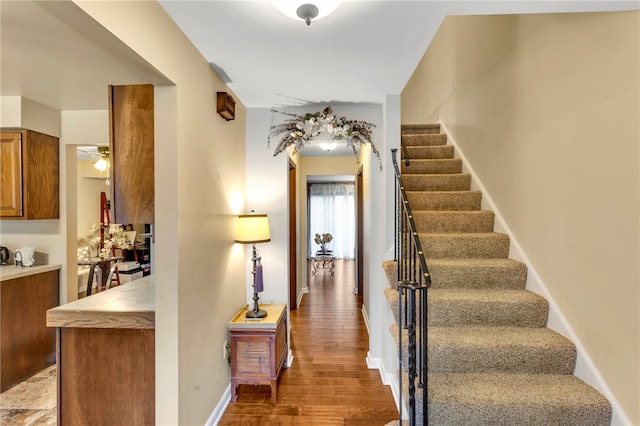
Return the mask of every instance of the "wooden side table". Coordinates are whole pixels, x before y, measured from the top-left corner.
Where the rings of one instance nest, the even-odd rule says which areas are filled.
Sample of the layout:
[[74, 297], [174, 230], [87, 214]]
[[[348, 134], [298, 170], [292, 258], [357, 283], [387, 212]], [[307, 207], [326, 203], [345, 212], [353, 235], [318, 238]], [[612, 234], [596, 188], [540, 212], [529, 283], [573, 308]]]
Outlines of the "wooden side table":
[[229, 323], [231, 367], [231, 402], [237, 402], [237, 387], [241, 384], [266, 385], [271, 386], [271, 403], [275, 405], [277, 398], [277, 384], [278, 376], [282, 368], [286, 367], [287, 355], [287, 317], [286, 304], [261, 304], [260, 309], [267, 311], [267, 316], [259, 319], [249, 319], [245, 317], [248, 307], [242, 308]]

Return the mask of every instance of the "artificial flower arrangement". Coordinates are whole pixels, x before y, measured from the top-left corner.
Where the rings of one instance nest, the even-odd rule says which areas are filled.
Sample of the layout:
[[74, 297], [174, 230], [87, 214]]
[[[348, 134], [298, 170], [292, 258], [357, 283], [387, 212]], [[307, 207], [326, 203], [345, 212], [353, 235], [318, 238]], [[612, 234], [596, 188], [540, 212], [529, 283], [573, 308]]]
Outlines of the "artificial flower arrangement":
[[324, 233], [321, 235], [316, 233], [314, 239], [315, 243], [320, 245], [320, 250], [322, 251], [326, 251], [326, 244], [332, 241], [333, 237], [330, 233]]
[[78, 247], [88, 247], [87, 257], [90, 257], [91, 253], [97, 252], [98, 257], [110, 257], [112, 248], [126, 249], [130, 247], [130, 242], [128, 241], [124, 230], [120, 224], [112, 224], [104, 227], [104, 239], [101, 248], [100, 245], [100, 226], [94, 223], [85, 237], [78, 240]]
[[282, 123], [271, 126], [269, 131], [268, 146], [272, 137], [285, 133], [275, 150], [274, 155], [275, 156], [286, 150], [289, 146], [293, 146], [294, 152], [301, 150], [311, 139], [326, 131], [335, 140], [345, 140], [348, 147], [353, 149], [354, 155], [364, 143], [369, 143], [373, 152], [377, 157], [382, 170], [382, 164], [379, 152], [371, 140], [371, 130], [376, 124], [359, 120], [349, 120], [345, 117], [336, 118], [331, 107], [327, 107], [321, 112], [301, 114], [280, 111], [273, 109], [272, 112], [279, 113], [290, 117]]

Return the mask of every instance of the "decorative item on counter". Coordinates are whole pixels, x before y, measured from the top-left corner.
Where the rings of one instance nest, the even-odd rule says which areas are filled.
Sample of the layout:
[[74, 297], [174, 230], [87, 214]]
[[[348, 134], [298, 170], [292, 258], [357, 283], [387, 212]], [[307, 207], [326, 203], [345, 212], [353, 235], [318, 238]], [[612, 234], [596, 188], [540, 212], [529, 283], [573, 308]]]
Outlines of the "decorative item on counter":
[[17, 250], [14, 255], [14, 258], [16, 266], [29, 267], [34, 264], [34, 259], [35, 247], [24, 247]]
[[272, 137], [285, 133], [274, 152], [274, 157], [284, 151], [291, 145], [295, 152], [300, 151], [313, 138], [324, 132], [330, 134], [334, 140], [345, 140], [347, 146], [353, 149], [354, 154], [358, 154], [358, 149], [368, 142], [373, 152], [377, 157], [382, 171], [381, 155], [371, 140], [371, 130], [376, 124], [360, 120], [350, 120], [345, 117], [336, 118], [331, 107], [326, 107], [322, 112], [299, 114], [280, 111], [273, 109], [272, 112], [281, 114], [291, 117], [282, 123], [270, 126], [268, 138], [268, 147]]
[[320, 252], [327, 252], [326, 244], [332, 241], [333, 237], [330, 233], [324, 233], [321, 235], [316, 233], [314, 239], [315, 243], [320, 245]]
[[266, 214], [253, 214], [253, 210], [251, 215], [239, 215], [236, 231], [236, 242], [244, 244], [252, 244], [252, 256], [253, 296], [254, 305], [252, 310], [248, 310], [246, 314], [246, 318], [262, 318], [266, 316], [267, 312], [259, 309], [259, 299], [258, 292], [263, 291], [263, 279], [261, 259], [255, 245], [256, 243], [269, 242], [270, 238], [268, 219]]
[[0, 247], [0, 265], [5, 265], [8, 263], [9, 259], [9, 251], [7, 247], [1, 246]]

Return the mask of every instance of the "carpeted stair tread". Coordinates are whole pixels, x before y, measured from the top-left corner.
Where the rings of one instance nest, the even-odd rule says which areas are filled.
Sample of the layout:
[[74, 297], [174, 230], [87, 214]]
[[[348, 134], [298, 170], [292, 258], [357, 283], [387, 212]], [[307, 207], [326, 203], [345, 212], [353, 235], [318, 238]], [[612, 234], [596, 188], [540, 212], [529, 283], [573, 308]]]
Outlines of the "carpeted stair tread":
[[447, 145], [447, 135], [439, 133], [431, 133], [427, 134], [421, 133], [423, 134], [405, 134], [401, 136], [402, 144], [407, 147], [412, 146], [426, 146]]
[[430, 327], [428, 333], [428, 363], [430, 372], [471, 372], [494, 373], [572, 374], [575, 368], [576, 354], [576, 347], [570, 340], [547, 328], [507, 327]]
[[[543, 297], [526, 290], [485, 290], [463, 289], [436, 289], [432, 288], [428, 291], [428, 320], [430, 326], [503, 326], [526, 327], [543, 327], [547, 324], [548, 310], [548, 302]], [[399, 295], [397, 289], [388, 288], [383, 291], [389, 302], [396, 321], [398, 317], [398, 303]]]
[[488, 374], [466, 373], [430, 373], [428, 382], [429, 396], [429, 424], [446, 426], [489, 425], [572, 426], [598, 426], [611, 425], [611, 405], [600, 393], [573, 375], [535, 374]]
[[440, 124], [402, 124], [401, 127], [401, 135], [412, 134], [427, 134], [440, 133]]
[[[533, 374], [572, 374], [575, 368], [576, 354], [576, 347], [570, 340], [547, 328], [509, 327], [444, 327], [430, 326], [428, 332], [428, 369], [430, 373], [439, 372], [452, 372], [461, 373], [466, 372], [508, 374], [520, 373]], [[402, 329], [403, 369], [407, 370], [408, 350], [408, 329]], [[399, 337], [397, 324], [391, 324], [390, 331], [397, 345]]]
[[462, 169], [462, 161], [459, 159], [449, 158], [451, 159], [414, 159], [412, 158], [408, 167], [404, 161], [402, 161], [401, 166], [402, 174], [452, 174], [461, 173]]
[[[451, 145], [439, 145], [435, 146], [412, 146], [406, 147], [409, 157], [412, 161], [415, 159], [450, 159], [454, 157], [454, 147]], [[401, 159], [405, 159], [405, 151], [400, 149]]]
[[447, 210], [452, 211], [481, 210], [482, 195], [480, 191], [406, 191], [409, 204], [412, 210]]
[[419, 237], [424, 253], [427, 258], [508, 258], [510, 241], [508, 235], [501, 233], [494, 233], [419, 233]]
[[[485, 259], [441, 258], [427, 258], [427, 263], [431, 277], [432, 288], [489, 289], [524, 289], [526, 284], [526, 267], [523, 263], [507, 258]], [[397, 261], [384, 261], [383, 267], [388, 281], [392, 288], [397, 288]]]
[[417, 174], [403, 175], [402, 179], [404, 189], [407, 191], [465, 191], [470, 189], [471, 179], [470, 175], [462, 173], [460, 174]]
[[463, 211], [432, 211], [412, 210], [412, 214], [418, 233], [488, 233], [493, 232], [495, 216], [494, 212], [489, 210]]

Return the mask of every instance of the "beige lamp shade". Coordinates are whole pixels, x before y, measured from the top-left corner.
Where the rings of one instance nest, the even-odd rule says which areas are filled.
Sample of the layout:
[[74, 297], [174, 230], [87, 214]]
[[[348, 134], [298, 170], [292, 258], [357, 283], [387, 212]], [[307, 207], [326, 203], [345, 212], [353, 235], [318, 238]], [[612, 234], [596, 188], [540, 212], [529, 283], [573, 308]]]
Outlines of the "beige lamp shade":
[[267, 214], [252, 214], [250, 215], [239, 215], [236, 230], [236, 243], [251, 244], [266, 242], [270, 242], [270, 234]]

